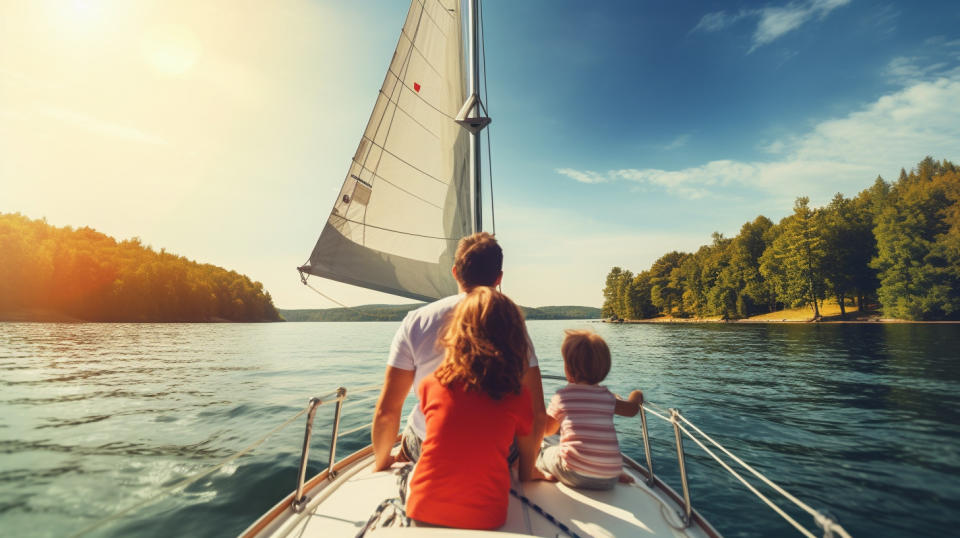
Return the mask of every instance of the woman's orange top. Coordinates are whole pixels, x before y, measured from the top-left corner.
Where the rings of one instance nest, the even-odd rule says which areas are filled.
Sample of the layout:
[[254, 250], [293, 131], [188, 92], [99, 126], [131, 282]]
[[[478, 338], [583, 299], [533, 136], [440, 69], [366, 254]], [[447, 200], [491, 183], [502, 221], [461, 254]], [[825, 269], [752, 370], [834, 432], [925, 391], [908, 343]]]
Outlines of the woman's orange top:
[[510, 477], [507, 459], [515, 435], [526, 435], [531, 431], [533, 418], [531, 396], [525, 387], [519, 395], [508, 394], [498, 401], [481, 392], [464, 390], [459, 382], [445, 388], [432, 374], [423, 380], [417, 390], [426, 420], [426, 436], [422, 444], [421, 456], [414, 471], [407, 503], [407, 515], [416, 520], [442, 526], [476, 529], [492, 529], [502, 526], [506, 520], [509, 497]]

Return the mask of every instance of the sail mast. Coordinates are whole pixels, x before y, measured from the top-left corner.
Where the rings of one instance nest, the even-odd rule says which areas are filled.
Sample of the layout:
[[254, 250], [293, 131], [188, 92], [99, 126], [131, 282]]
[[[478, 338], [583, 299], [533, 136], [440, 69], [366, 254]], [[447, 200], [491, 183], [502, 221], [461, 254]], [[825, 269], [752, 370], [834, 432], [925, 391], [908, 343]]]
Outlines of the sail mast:
[[[468, 0], [468, 36], [469, 84], [469, 92], [471, 96], [475, 96], [474, 105], [469, 112], [469, 118], [480, 118], [479, 83], [479, 58], [478, 35], [478, 0]], [[478, 130], [470, 130], [470, 167], [471, 189], [473, 203], [474, 221], [474, 233], [482, 231], [482, 218], [481, 151], [481, 139]]]

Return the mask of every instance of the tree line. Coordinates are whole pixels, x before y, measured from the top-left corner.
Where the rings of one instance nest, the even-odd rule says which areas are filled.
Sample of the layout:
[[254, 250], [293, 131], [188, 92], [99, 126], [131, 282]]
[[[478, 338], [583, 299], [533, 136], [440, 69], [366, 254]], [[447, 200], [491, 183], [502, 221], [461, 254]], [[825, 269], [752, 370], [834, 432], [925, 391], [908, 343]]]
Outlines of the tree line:
[[157, 252], [136, 238], [119, 242], [90, 228], [54, 227], [41, 220], [32, 220], [20, 214], [0, 214], [0, 312], [35, 309], [58, 313], [83, 320], [154, 322], [227, 320], [232, 321], [280, 321], [269, 293], [265, 292], [261, 283], [252, 281], [246, 276], [209, 264], [201, 264], [162, 250]]
[[743, 318], [792, 307], [809, 306], [818, 320], [822, 303], [828, 298], [837, 300], [844, 318], [848, 301], [863, 310], [868, 305], [878, 305], [886, 317], [914, 320], [960, 319], [960, 170], [952, 162], [927, 157], [908, 173], [902, 169], [899, 178], [891, 184], [878, 176], [872, 186], [850, 199], [838, 193], [826, 207], [811, 208], [807, 197], [796, 198], [792, 214], [775, 223], [762, 215], [743, 225], [737, 237], [729, 238], [715, 232], [710, 243], [692, 253], [668, 252], [639, 274], [615, 266], [608, 274], [603, 292], [603, 317], [639, 319], [661, 316]]

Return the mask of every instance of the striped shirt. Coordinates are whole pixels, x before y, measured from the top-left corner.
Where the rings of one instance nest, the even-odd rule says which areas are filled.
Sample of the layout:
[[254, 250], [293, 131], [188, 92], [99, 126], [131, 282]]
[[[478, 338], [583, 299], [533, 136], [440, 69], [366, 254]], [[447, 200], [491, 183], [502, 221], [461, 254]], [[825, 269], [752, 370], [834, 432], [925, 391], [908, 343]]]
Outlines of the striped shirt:
[[548, 415], [560, 422], [560, 454], [564, 464], [570, 470], [585, 476], [600, 478], [609, 478], [616, 477], [621, 473], [622, 461], [616, 432], [613, 422], [616, 398], [606, 387], [599, 385], [569, 384], [554, 395], [547, 410]]

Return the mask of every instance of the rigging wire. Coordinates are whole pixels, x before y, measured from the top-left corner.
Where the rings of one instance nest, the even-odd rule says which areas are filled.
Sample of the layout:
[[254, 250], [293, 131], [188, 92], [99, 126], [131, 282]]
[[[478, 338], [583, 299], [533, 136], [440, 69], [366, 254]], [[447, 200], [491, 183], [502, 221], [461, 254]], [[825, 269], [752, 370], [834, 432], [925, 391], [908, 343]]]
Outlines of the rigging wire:
[[[764, 482], [777, 492], [813, 517], [814, 521], [830, 535], [834, 532], [843, 538], [851, 537], [845, 529], [833, 520], [807, 505], [773, 482], [761, 473], [731, 453], [724, 447], [685, 418], [682, 414], [678, 414], [679, 418], [713, 445]], [[760, 492], [742, 476], [712, 451], [696, 436], [677, 422], [676, 427], [695, 443], [749, 490], [803, 535], [809, 538], [815, 538], [810, 532], [767, 497]], [[673, 424], [674, 422], [671, 418], [647, 408], [646, 412], [657, 417], [666, 422]], [[649, 402], [644, 402], [644, 406], [653, 405]]]
[[[478, 0], [478, 9], [480, 32], [480, 39], [482, 60], [483, 82], [483, 94], [485, 98], [479, 100], [480, 104], [484, 109], [485, 116], [490, 117], [490, 114], [484, 103], [489, 100], [489, 94], [488, 90], [485, 45], [485, 37], [483, 15], [483, 2]], [[488, 180], [490, 188], [491, 219], [493, 235], [496, 236], [496, 228], [493, 179], [492, 168], [492, 148], [490, 130], [490, 124], [486, 127], [488, 162]]]
[[[780, 494], [811, 515], [817, 523], [827, 529], [826, 525], [832, 527], [828, 530], [834, 531], [842, 536], [849, 537], [846, 531], [837, 524], [778, 485], [754, 468], [725, 448], [682, 415], [678, 415], [680, 419], [716, 447], [741, 466], [750, 472]], [[684, 429], [684, 432], [692, 439], [697, 442], [691, 434]], [[712, 456], [717, 459], [714, 455], [701, 444], [701, 446]]]
[[300, 273], [302, 283], [310, 289], [322, 297], [346, 309], [352, 309], [352, 308], [332, 298], [321, 292], [317, 289], [308, 283], [307, 276], [304, 275], [302, 271]]

